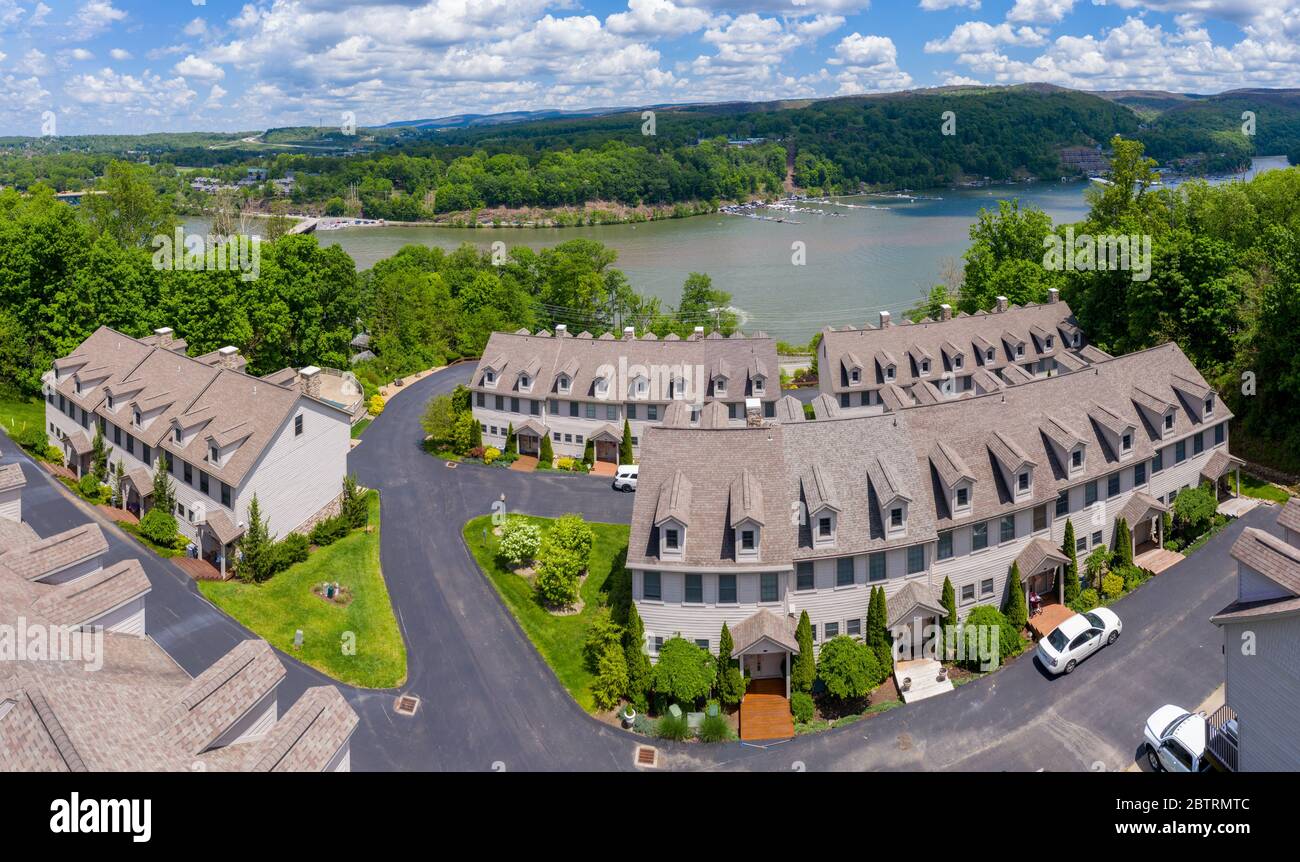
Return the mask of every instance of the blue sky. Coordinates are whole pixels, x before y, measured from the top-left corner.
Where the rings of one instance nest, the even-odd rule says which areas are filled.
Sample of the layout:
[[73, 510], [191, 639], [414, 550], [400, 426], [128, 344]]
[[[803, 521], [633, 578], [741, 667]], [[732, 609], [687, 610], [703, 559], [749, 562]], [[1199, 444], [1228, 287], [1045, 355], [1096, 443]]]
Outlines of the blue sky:
[[724, 0], [126, 0], [0, 0], [0, 134], [40, 134], [42, 113], [53, 110], [60, 134], [186, 130], [256, 130], [275, 125], [336, 122], [349, 110], [360, 124], [470, 112], [676, 102], [823, 96], [966, 83], [1048, 82], [1085, 89], [1147, 88], [1210, 93], [1241, 86], [1300, 87], [1300, 0]]

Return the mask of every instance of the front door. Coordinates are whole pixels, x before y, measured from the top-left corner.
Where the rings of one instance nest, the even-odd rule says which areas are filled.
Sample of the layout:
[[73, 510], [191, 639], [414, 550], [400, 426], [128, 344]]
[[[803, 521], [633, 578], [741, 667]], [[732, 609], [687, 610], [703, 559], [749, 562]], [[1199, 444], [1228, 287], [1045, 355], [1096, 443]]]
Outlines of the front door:
[[597, 460], [613, 463], [617, 463], [618, 459], [618, 445], [615, 441], [600, 440], [596, 442], [596, 456]]
[[539, 438], [531, 435], [519, 435], [518, 438], [519, 451], [521, 455], [539, 455]]
[[759, 653], [745, 656], [744, 671], [753, 679], [780, 677], [784, 675], [784, 653]]

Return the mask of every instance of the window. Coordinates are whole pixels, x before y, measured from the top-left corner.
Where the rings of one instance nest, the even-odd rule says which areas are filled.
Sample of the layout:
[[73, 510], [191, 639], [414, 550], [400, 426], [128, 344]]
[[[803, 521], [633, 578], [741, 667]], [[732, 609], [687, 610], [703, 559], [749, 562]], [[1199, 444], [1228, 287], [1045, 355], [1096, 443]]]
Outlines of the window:
[[988, 522], [982, 522], [972, 526], [972, 550], [977, 551], [985, 549], [988, 544]]
[[727, 386], [725, 378], [717, 378], [714, 383], [714, 391], [715, 395], [725, 395]]
[[1121, 485], [1119, 473], [1113, 473], [1107, 477], [1107, 499], [1113, 498], [1119, 494]]
[[679, 539], [679, 531], [675, 528], [668, 528], [664, 530], [665, 547], [671, 550], [676, 550], [680, 548]]
[[893, 507], [890, 511], [890, 528], [893, 529], [901, 528], [903, 525], [903, 509], [900, 507]]
[[741, 530], [741, 548], [743, 551], [752, 552], [756, 550], [755, 531], [751, 529]]
[[494, 409], [500, 411], [504, 409], [504, 397], [500, 395], [496, 395], [494, 398]]
[[1089, 482], [1084, 486], [1085, 490], [1085, 506], [1093, 505], [1097, 501], [1098, 495], [1096, 482]]
[[209, 455], [208, 459], [210, 463], [219, 464], [219, 450], [215, 445], [209, 447]]
[[1055, 517], [1059, 518], [1068, 515], [1069, 511], [1069, 489], [1058, 492], [1055, 508]]
[[920, 545], [914, 545], [907, 548], [907, 573], [910, 575], [919, 573], [925, 571], [925, 561], [924, 546]]
[[964, 356], [958, 355], [953, 358], [952, 364], [954, 369], [959, 370], [963, 368], [964, 360]]
[[223, 482], [221, 482], [220, 497], [222, 505], [228, 508], [231, 508], [231, 490], [230, 486]]
[[761, 377], [755, 377], [753, 381], [753, 392], [760, 395], [765, 392], [765, 380]]
[[134, 455], [135, 453], [135, 439], [132, 435], [128, 434], [126, 448], [128, 453]]
[[810, 625], [810, 630], [813, 641], [815, 642], [818, 640], [817, 635], [817, 625], [814, 623]]
[[608, 420], [616, 420], [619, 418], [618, 407], [615, 403], [610, 405], [606, 405], [605, 412], [605, 418]]
[[1015, 514], [1002, 516], [1000, 523], [1000, 543], [1004, 543], [1015, 539], [1016, 535]]
[[703, 602], [703, 594], [702, 575], [698, 574], [686, 574], [684, 577], [684, 603], [699, 604]]
[[1164, 423], [1163, 427], [1165, 431], [1173, 431], [1175, 419], [1174, 413], [1170, 412], [1164, 416]]
[[1015, 354], [1017, 358], [1022, 358], [1024, 355], [1024, 344], [1017, 344]]
[[993, 348], [989, 348], [986, 353], [986, 361], [990, 363], [995, 361], [995, 351]]
[[1080, 469], [1083, 465], [1083, 449], [1075, 449], [1071, 455], [1071, 469]]
[[141, 413], [138, 409], [133, 410], [132, 419], [133, 425], [136, 427], [140, 427], [142, 418]]
[[172, 475], [176, 475], [176, 464], [175, 459], [169, 459], [164, 456], [160, 456], [160, 460], [167, 460], [167, 472]]
[[1207, 417], [1212, 416], [1214, 411], [1214, 399], [1212, 395], [1206, 398], [1204, 404], [1204, 416]]
[[986, 579], [981, 582], [980, 589], [981, 596], [991, 596], [994, 592], [994, 579]]
[[1151, 471], [1152, 475], [1160, 473], [1163, 468], [1163, 450], [1157, 449], [1154, 454], [1151, 464]]
[[1121, 438], [1121, 452], [1130, 452], [1132, 449], [1132, 433], [1124, 433]]
[[860, 381], [860, 371], [857, 369], [853, 369], [850, 374], [850, 380], [853, 385], [857, 385]]
[[187, 462], [182, 462], [183, 470], [183, 477], [186, 484], [191, 486], [193, 485], [192, 466]]
[[886, 578], [886, 557], [884, 552], [878, 552], [870, 555], [868, 559], [868, 576], [870, 581], [878, 581]]
[[569, 392], [571, 388], [571, 381], [569, 377], [562, 375], [558, 379], [558, 391], [565, 393]]
[[1180, 440], [1175, 445], [1175, 463], [1180, 463], [1186, 460], [1186, 440]]
[[796, 565], [796, 591], [808, 591], [815, 589], [814, 567], [812, 562], [808, 561], [800, 562]]
[[846, 408], [850, 406], [850, 396], [846, 393], [841, 393], [840, 398], [840, 407]]
[[496, 373], [489, 369], [484, 372], [484, 381], [485, 385], [495, 385], [496, 381]]
[[510, 412], [516, 413], [520, 413], [520, 399], [517, 397], [510, 397]]
[[922, 375], [928, 375], [930, 372], [930, 362], [928, 359], [922, 361], [920, 365], [920, 371]]
[[115, 425], [113, 427], [114, 444], [118, 446], [122, 446], [122, 435], [121, 428]]
[[892, 365], [886, 367], [885, 372], [885, 381], [891, 381], [895, 379], [895, 367]]
[[1102, 537], [1103, 535], [1101, 531], [1095, 531], [1091, 537], [1091, 543], [1093, 547], [1095, 547], [1101, 544], [1103, 540]]
[[964, 604], [975, 599], [975, 584], [967, 584], [962, 586], [961, 599]]
[[837, 559], [836, 568], [836, 587], [852, 586], [854, 582], [854, 565], [852, 557], [842, 557]]
[[531, 388], [532, 382], [531, 378], [526, 374], [521, 374], [518, 379], [518, 385], [521, 390], [527, 390]]
[[779, 598], [777, 575], [774, 573], [761, 573], [759, 577], [760, 579], [760, 602], [776, 602]]
[[575, 401], [568, 402], [569, 416], [575, 418], [580, 415], [580, 403]]
[[486, 402], [485, 393], [477, 392], [476, 395], [476, 405], [479, 407], [485, 407]]
[[202, 471], [201, 470], [199, 474], [200, 480], [200, 491], [205, 494], [209, 494], [209, 475]]
[[965, 487], [961, 487], [956, 490], [956, 505], [959, 509], [967, 507], [969, 503], [969, 489]]
[[1076, 541], [1076, 552], [1081, 553], [1086, 552], [1088, 545], [1087, 546], [1088, 540], [1086, 536], [1084, 537], [1079, 537]]
[[1214, 444], [1219, 445], [1225, 442], [1226, 434], [1226, 422], [1221, 422], [1214, 427]]
[[861, 636], [861, 618], [851, 619], [846, 621], [846, 634], [853, 637]]
[[824, 624], [824, 636], [827, 641], [839, 635], [839, 626], [838, 622], [828, 622]]
[[656, 636], [654, 639], [654, 651], [656, 655], [661, 652], [663, 646], [664, 640], [662, 636]]
[[707, 639], [695, 639], [694, 643], [698, 647], [706, 651], [710, 650], [710, 641]]
[[953, 555], [953, 535], [951, 530], [938, 533], [937, 552], [937, 559], [944, 560], [950, 559]]
[[1054, 343], [1054, 336], [1049, 335], [1045, 340], [1046, 349], [1050, 350], [1053, 349]]
[[147, 465], [152, 466], [153, 460], [151, 447], [142, 444], [141, 451], [141, 460]]
[[1047, 529], [1048, 522], [1047, 513], [1047, 505], [1043, 504], [1033, 508], [1032, 519], [1032, 531], [1037, 532]]
[[643, 575], [643, 599], [657, 601], [661, 600], [661, 576], [659, 572], [645, 572]]
[[295, 417], [294, 424], [294, 435], [299, 437], [303, 433], [304, 421], [304, 416], [300, 414]]
[[1193, 438], [1193, 454], [1202, 454], [1204, 447], [1204, 432], [1198, 432]]
[[658, 416], [658, 405], [647, 405], [647, 420], [657, 420]]
[[564, 436], [564, 442], [569, 443], [573, 442], [572, 434], [566, 433]]
[[175, 428], [174, 431], [173, 438], [176, 443], [181, 443], [183, 434], [181, 428]]
[[718, 604], [737, 604], [737, 588], [736, 575], [721, 574], [718, 580]]
[[627, 418], [630, 420], [634, 420], [638, 418], [637, 405], [630, 403], [626, 405]]
[[821, 516], [818, 520], [818, 538], [823, 539], [828, 539], [832, 537], [832, 519], [828, 516]]
[[1134, 465], [1134, 486], [1138, 487], [1146, 484], [1146, 465], [1145, 462]]

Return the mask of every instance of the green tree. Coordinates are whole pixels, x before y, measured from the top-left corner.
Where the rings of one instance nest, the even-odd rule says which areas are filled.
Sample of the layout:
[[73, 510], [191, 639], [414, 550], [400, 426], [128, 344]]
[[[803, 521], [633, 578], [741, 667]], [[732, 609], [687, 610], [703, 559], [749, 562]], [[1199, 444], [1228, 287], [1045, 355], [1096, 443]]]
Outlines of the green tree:
[[715, 685], [719, 700], [726, 706], [735, 706], [739, 704], [745, 692], [745, 680], [738, 661], [732, 657], [734, 641], [725, 621], [722, 626], [719, 642], [719, 651], [717, 659], [717, 677]]
[[514, 427], [512, 422], [509, 422], [504, 452], [508, 454], [518, 455], [518, 442]]
[[597, 659], [592, 689], [593, 701], [598, 708], [607, 710], [615, 708], [628, 690], [629, 682], [629, 671], [624, 652], [616, 643], [606, 647]]
[[1064, 600], [1066, 605], [1072, 607], [1078, 596], [1080, 590], [1075, 532], [1071, 519], [1067, 519], [1062, 547], [1063, 553], [1067, 556], [1068, 560], [1063, 576], [1065, 580], [1064, 585]]
[[840, 635], [822, 644], [817, 664], [817, 675], [824, 685], [828, 694], [842, 701], [859, 698], [869, 693], [881, 673], [873, 651], [864, 644], [848, 636]]
[[582, 459], [584, 464], [589, 468], [594, 464], [595, 458], [595, 453], [594, 442], [588, 437], [585, 444], [583, 457]]
[[588, 670], [596, 673], [601, 658], [609, 648], [616, 648], [621, 652], [622, 641], [624, 633], [622, 627], [613, 621], [607, 609], [602, 609], [588, 627], [583, 647], [584, 662]]
[[674, 637], [665, 642], [659, 652], [659, 659], [653, 670], [653, 687], [656, 695], [669, 703], [677, 703], [689, 709], [710, 694], [716, 675], [716, 661], [707, 651], [680, 637]]
[[114, 160], [107, 165], [98, 190], [104, 193], [88, 195], [83, 198], [81, 208], [87, 220], [96, 234], [106, 234], [124, 248], [145, 246], [161, 235], [171, 240], [174, 219], [166, 202], [160, 199], [152, 183], [151, 171], [147, 166]]
[[269, 534], [268, 522], [261, 517], [260, 503], [255, 493], [249, 505], [247, 526], [239, 544], [239, 553], [235, 561], [235, 575], [247, 583], [261, 582], [270, 576], [274, 561], [274, 537]]
[[888, 615], [886, 595], [883, 587], [877, 586], [872, 589], [868, 607], [868, 614], [866, 623], [865, 642], [875, 655], [877, 665], [885, 676], [892, 671], [893, 665], [892, 639], [888, 629]]
[[1133, 538], [1127, 520], [1119, 517], [1113, 537], [1113, 551], [1116, 567], [1133, 565]]
[[340, 513], [350, 528], [355, 529], [366, 526], [368, 520], [369, 508], [365, 497], [360, 493], [355, 474], [350, 473], [344, 476], [341, 500]]
[[1110, 554], [1108, 550], [1099, 544], [1090, 553], [1085, 561], [1085, 569], [1088, 581], [1095, 589], [1099, 589], [1101, 585], [1101, 579], [1109, 569], [1110, 559]]
[[1062, 273], [1043, 269], [1044, 241], [1053, 231], [1051, 217], [1034, 207], [1021, 208], [1018, 200], [999, 201], [997, 213], [982, 209], [970, 230], [971, 244], [965, 254], [966, 265], [960, 299], [960, 310], [970, 313], [993, 308], [997, 296], [1006, 296], [1012, 305], [1046, 301], [1048, 288], [1063, 286]]
[[959, 621], [954, 587], [949, 577], [945, 576], [941, 594], [941, 603], [947, 611], [943, 620], [944, 630], [944, 655], [949, 655], [955, 647], [955, 633]]
[[435, 397], [428, 402], [421, 417], [421, 427], [434, 444], [449, 444], [454, 438], [454, 429], [457, 416], [453, 408], [451, 398], [445, 394]]
[[160, 453], [155, 465], [152, 487], [152, 506], [170, 514], [176, 510], [176, 502], [174, 488], [169, 475], [169, 459], [165, 453]]
[[548, 432], [541, 436], [539, 462], [546, 465], [551, 465], [554, 460], [554, 453], [550, 435]]
[[96, 423], [94, 436], [92, 443], [91, 474], [98, 483], [105, 484], [108, 479], [108, 459], [109, 451], [102, 434], [100, 426]]
[[622, 434], [619, 446], [619, 458], [620, 464], [630, 464], [634, 463], [633, 449], [632, 444], [632, 435], [629, 420], [625, 417], [623, 425]]
[[791, 685], [795, 691], [810, 692], [816, 678], [814, 643], [809, 614], [804, 609], [800, 615], [795, 634], [799, 649], [799, 654], [793, 658], [791, 673]]
[[1181, 489], [1174, 500], [1173, 511], [1175, 524], [1184, 537], [1192, 538], [1201, 534], [1208, 528], [1217, 508], [1217, 501], [1210, 485], [1206, 483], [1197, 487]]
[[634, 603], [628, 606], [623, 645], [628, 674], [627, 696], [639, 711], [645, 712], [647, 705], [646, 699], [653, 683], [653, 672], [651, 663], [645, 649], [645, 636], [644, 627]]
[[1018, 563], [1013, 562], [1007, 579], [1006, 594], [1004, 613], [1009, 623], [1017, 629], [1023, 629], [1028, 623], [1028, 612], [1024, 586], [1022, 582]]

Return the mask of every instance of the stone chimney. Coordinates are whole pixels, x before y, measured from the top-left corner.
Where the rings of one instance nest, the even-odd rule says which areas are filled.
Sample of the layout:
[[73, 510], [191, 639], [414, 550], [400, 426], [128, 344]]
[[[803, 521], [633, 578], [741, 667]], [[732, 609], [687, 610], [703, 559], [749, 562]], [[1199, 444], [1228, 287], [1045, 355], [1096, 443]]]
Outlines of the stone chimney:
[[626, 340], [634, 340], [636, 336], [635, 333], [635, 328], [631, 326], [626, 326], [623, 330], [623, 338]]
[[891, 313], [888, 311], [881, 311], [879, 314], [879, 324], [881, 329], [889, 327], [891, 324]]
[[1001, 313], [1006, 312], [1008, 308], [1008, 300], [1006, 296], [996, 296], [996, 312]]
[[237, 370], [237, 362], [240, 352], [238, 348], [233, 346], [227, 346], [219, 349], [218, 354], [218, 366], [224, 369], [233, 371]]
[[302, 392], [308, 396], [320, 398], [320, 369], [315, 366], [308, 366], [303, 368], [299, 372], [299, 376]]
[[1050, 288], [1048, 291], [1048, 304], [1056, 304], [1059, 300], [1059, 290], [1056, 288]]
[[172, 328], [168, 327], [162, 327], [154, 330], [154, 334], [157, 338], [157, 346], [163, 349], [170, 349], [174, 339], [174, 332]]
[[943, 321], [947, 321], [952, 319], [952, 309], [951, 305], [947, 303], [940, 304], [940, 319]]
[[749, 397], [745, 399], [745, 409], [746, 427], [761, 427], [764, 423], [762, 404], [758, 398]]
[[555, 325], [555, 333], [556, 337], [563, 337], [567, 336], [567, 325], [562, 323]]
[[705, 330], [703, 326], [695, 326], [693, 330], [692, 340], [698, 340], [703, 338]]

